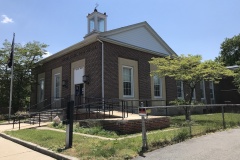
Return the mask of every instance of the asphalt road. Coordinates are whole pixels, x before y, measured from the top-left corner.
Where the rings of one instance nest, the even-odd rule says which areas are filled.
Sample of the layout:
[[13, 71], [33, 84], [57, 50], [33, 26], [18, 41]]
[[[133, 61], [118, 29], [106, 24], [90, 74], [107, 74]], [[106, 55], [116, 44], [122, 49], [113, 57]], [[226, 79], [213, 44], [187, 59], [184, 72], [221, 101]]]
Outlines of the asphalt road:
[[240, 128], [235, 128], [237, 129], [233, 129], [220, 132], [213, 133], [199, 137], [190, 139], [190, 140], [169, 146], [147, 153], [144, 154], [145, 157], [138, 157], [133, 160], [236, 160], [240, 159]]

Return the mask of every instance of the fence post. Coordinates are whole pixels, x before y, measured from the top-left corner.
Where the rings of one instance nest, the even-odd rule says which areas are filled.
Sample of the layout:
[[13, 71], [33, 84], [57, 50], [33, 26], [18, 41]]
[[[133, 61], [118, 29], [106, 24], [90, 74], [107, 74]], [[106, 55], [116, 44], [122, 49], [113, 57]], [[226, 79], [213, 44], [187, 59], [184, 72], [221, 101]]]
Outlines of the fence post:
[[13, 129], [14, 129], [15, 117], [13, 119]]
[[222, 117], [223, 125], [223, 129], [226, 129], [226, 127], [224, 115], [224, 106], [221, 106], [222, 110]]
[[[139, 115], [141, 116], [142, 122], [142, 152], [144, 152], [148, 150], [147, 138], [146, 131], [145, 121], [145, 117], [147, 113], [146, 112], [146, 107], [145, 109], [141, 107], [144, 107], [144, 103], [142, 101], [139, 109]], [[142, 109], [144, 109], [144, 113], [143, 114], [141, 110], [140, 112], [140, 107], [142, 111]]]
[[103, 101], [103, 105], [104, 109], [103, 107], [104, 111], [104, 120], [105, 118], [105, 110], [106, 112], [105, 106], [106, 108], [105, 102], [105, 98]]
[[18, 117], [19, 125], [19, 131], [20, 129], [20, 117]]
[[51, 113], [51, 122], [52, 120], [52, 109], [50, 113]]
[[124, 104], [123, 99], [122, 101], [122, 119], [124, 119], [124, 112], [123, 114], [124, 110], [123, 108]]
[[188, 113], [189, 118], [188, 122], [189, 126], [189, 130], [190, 138], [192, 136], [192, 132], [191, 121], [191, 106], [189, 106]]
[[73, 119], [74, 105], [74, 101], [70, 101], [69, 103], [68, 101], [67, 112], [67, 118], [66, 125], [67, 123], [66, 128], [66, 148], [70, 148], [72, 147], [73, 133]]
[[39, 128], [40, 126], [40, 122], [41, 120], [40, 115], [40, 111], [39, 114]]
[[148, 150], [147, 137], [146, 133], [145, 120], [145, 116], [142, 115], [141, 117], [142, 119], [142, 150], [143, 152], [147, 150]]

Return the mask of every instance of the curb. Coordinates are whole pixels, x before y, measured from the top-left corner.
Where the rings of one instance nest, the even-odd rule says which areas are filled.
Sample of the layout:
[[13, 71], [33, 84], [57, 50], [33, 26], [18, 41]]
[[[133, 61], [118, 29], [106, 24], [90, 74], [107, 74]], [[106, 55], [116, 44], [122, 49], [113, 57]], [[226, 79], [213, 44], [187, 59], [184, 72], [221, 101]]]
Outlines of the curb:
[[20, 139], [9, 136], [4, 133], [0, 133], [0, 137], [2, 137], [6, 139], [21, 145], [33, 150], [39, 152], [43, 154], [59, 160], [78, 160], [77, 158], [57, 153], [54, 152], [47, 149], [43, 147], [41, 147], [37, 145], [36, 144], [21, 140]]

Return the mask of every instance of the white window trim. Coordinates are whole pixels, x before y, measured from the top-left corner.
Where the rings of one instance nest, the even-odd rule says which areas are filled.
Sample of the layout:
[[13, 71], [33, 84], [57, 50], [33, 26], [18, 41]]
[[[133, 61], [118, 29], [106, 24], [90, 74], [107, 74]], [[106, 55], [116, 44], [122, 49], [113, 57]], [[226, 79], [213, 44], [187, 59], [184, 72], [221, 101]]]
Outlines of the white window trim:
[[131, 93], [133, 94], [129, 95], [124, 95], [124, 84], [123, 87], [123, 97], [127, 98], [132, 97], [134, 97], [134, 79], [133, 81], [134, 77], [134, 73], [133, 70], [134, 68], [130, 66], [127, 66], [123, 65], [122, 68], [122, 85], [124, 83], [123, 78], [123, 68], [130, 68], [131, 70]]
[[46, 79], [42, 78], [38, 81], [40, 82], [43, 81], [44, 82], [43, 91], [43, 99], [41, 101], [41, 83], [38, 85], [40, 85], [39, 90], [39, 102], [43, 102], [44, 100], [45, 93], [44, 95], [45, 89], [45, 80]]
[[160, 96], [155, 96], [155, 89], [154, 76], [153, 79], [153, 92], [154, 98], [162, 98], [162, 92], [163, 94], [162, 90], [162, 86], [163, 82], [162, 84], [162, 78], [160, 77], [158, 77], [160, 81], [160, 85], [159, 83], [160, 87]]
[[[205, 81], [203, 80], [199, 83], [203, 83], [202, 84], [203, 89], [202, 87], [203, 91], [203, 93], [204, 97], [202, 98], [201, 96], [201, 100], [205, 100], [206, 99], [205, 88]], [[200, 89], [201, 89], [201, 88], [200, 87]], [[200, 84], [200, 85], [201, 85], [201, 84]]]
[[[176, 97], [179, 99], [184, 99], [184, 94], [183, 81], [179, 80], [181, 83], [181, 92], [182, 96], [180, 97]], [[177, 94], [177, 96], [178, 96], [178, 95]]]
[[[61, 80], [60, 73], [56, 73], [58, 74], [54, 74], [54, 100], [59, 100], [61, 98], [60, 95], [61, 95], [60, 92], [61, 91], [60, 88], [61, 87], [60, 82]], [[59, 97], [57, 99], [56, 94], [56, 78], [59, 74]]]

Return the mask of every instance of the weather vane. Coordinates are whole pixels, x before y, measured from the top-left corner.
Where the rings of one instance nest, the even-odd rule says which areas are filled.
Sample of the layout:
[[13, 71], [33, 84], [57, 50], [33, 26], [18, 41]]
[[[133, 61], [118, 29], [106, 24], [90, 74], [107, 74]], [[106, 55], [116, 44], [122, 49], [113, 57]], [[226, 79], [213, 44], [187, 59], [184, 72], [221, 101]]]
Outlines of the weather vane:
[[97, 9], [97, 8], [99, 5], [97, 2], [96, 5], [95, 9]]

